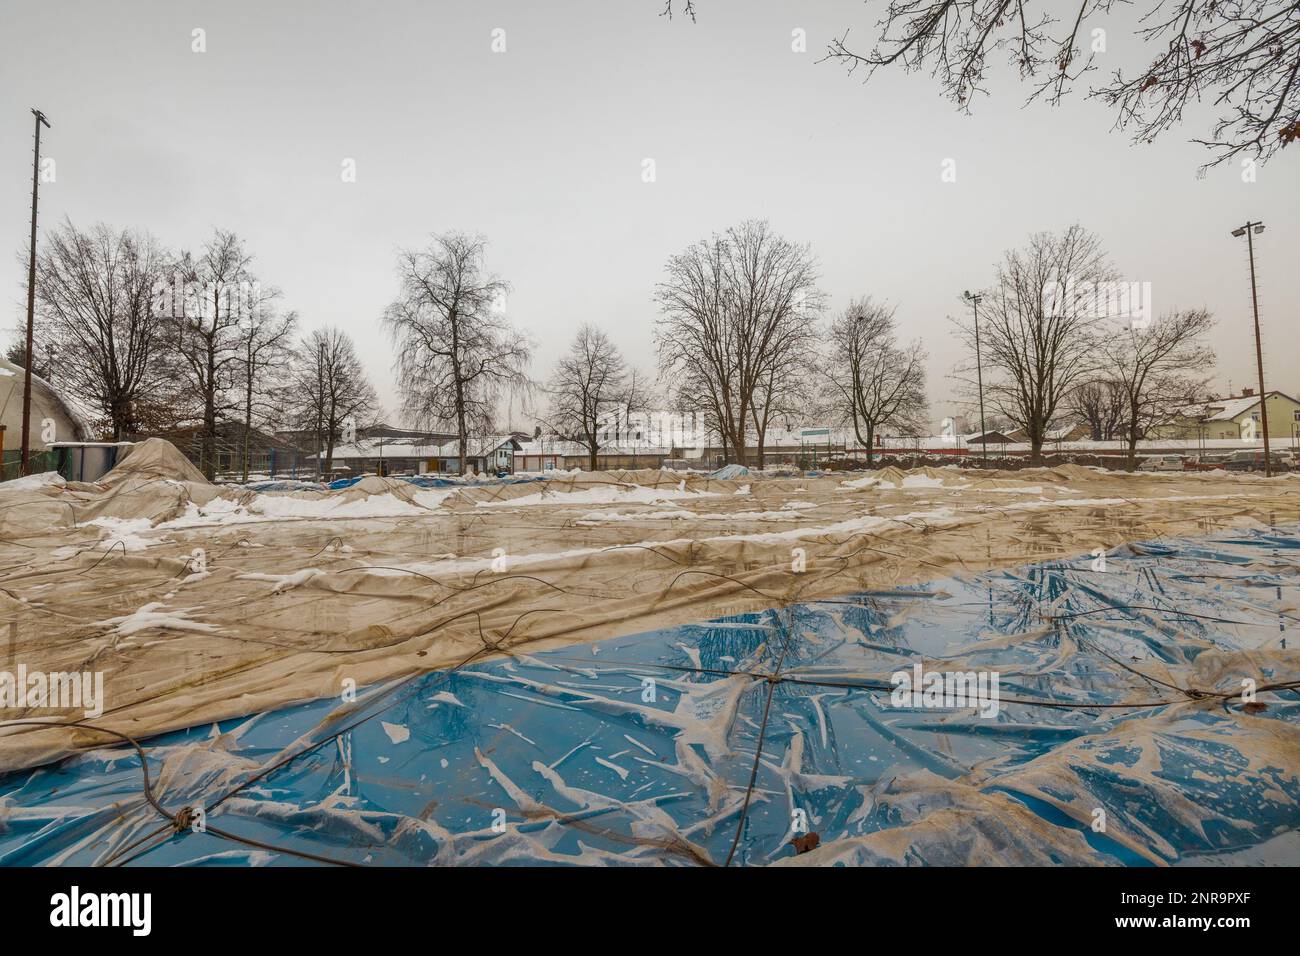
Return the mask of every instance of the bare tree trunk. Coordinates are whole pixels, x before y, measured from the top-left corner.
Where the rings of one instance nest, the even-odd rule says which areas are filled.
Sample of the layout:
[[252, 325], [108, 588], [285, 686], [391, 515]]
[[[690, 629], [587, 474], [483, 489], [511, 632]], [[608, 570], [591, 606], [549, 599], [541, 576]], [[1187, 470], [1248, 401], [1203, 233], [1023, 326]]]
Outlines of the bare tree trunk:
[[205, 477], [211, 480], [215, 477], [216, 429], [215, 396], [209, 392], [205, 399], [205, 405], [203, 425], [202, 450]]
[[467, 473], [467, 424], [465, 410], [465, 405], [459, 384], [457, 389], [458, 395], [456, 402], [459, 449], [459, 474], [463, 476]]
[[249, 473], [250, 446], [253, 397], [252, 380], [250, 375], [246, 385], [244, 424], [243, 458], [242, 481], [247, 484]]
[[216, 452], [216, 366], [215, 343], [216, 329], [220, 314], [220, 286], [217, 285], [213, 295], [213, 324], [212, 337], [205, 337], [206, 351], [205, 359], [207, 376], [204, 390], [203, 453], [205, 477], [212, 481], [216, 472], [215, 456]]
[[114, 442], [124, 440], [126, 435], [132, 433], [131, 413], [126, 406], [126, 402], [121, 399], [113, 400], [111, 413], [112, 417], [113, 435]]
[[1136, 445], [1138, 440], [1139, 424], [1136, 414], [1131, 414], [1129, 419], [1127, 431], [1127, 445], [1126, 470], [1131, 472], [1136, 470], [1137, 459]]
[[746, 466], [746, 447], [745, 422], [748, 409], [742, 400], [739, 416], [733, 421], [731, 441], [732, 449], [737, 464]]
[[329, 471], [332, 467], [332, 461], [335, 444], [335, 434], [338, 424], [338, 408], [336, 402], [331, 400], [328, 413], [325, 419], [325, 440], [326, 444], [325, 465], [325, 470]]

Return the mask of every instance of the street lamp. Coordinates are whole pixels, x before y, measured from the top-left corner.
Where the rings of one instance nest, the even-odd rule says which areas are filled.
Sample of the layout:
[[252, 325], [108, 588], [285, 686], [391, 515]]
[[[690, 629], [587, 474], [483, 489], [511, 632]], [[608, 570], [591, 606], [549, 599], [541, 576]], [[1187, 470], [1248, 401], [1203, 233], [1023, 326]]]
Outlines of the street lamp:
[[1250, 266], [1252, 299], [1258, 377], [1261, 411], [1261, 421], [1264, 437], [1264, 464], [1266, 477], [1271, 476], [1271, 464], [1269, 434], [1267, 414], [1267, 394], [1264, 387], [1264, 378], [1258, 309], [1256, 276], [1253, 252], [1253, 236], [1264, 232], [1264, 224], [1260, 222], [1248, 222], [1244, 225], [1232, 230], [1232, 235], [1238, 238], [1245, 236], [1248, 242], [1248, 254]]
[[973, 306], [974, 312], [974, 323], [977, 369], [977, 381], [980, 416], [980, 433], [983, 462], [987, 464], [987, 433], [985, 427], [985, 420], [982, 387], [982, 370], [978, 322], [978, 306], [983, 297], [983, 294], [973, 294], [968, 290], [963, 293], [963, 298]]

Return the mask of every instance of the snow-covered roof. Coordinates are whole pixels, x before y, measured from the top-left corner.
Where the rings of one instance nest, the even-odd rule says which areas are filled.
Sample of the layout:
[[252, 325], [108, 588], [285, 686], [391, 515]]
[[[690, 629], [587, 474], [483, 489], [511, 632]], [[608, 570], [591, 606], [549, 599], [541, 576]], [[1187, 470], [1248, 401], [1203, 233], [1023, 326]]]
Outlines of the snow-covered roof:
[[56, 441], [49, 443], [49, 448], [114, 448], [127, 447], [135, 444], [135, 442], [129, 441]]
[[618, 455], [622, 456], [641, 455], [669, 455], [672, 449], [667, 446], [657, 446], [635, 443], [633, 444], [609, 444], [600, 446], [599, 453], [603, 455]]
[[[414, 458], [418, 459], [439, 458], [459, 458], [459, 439], [441, 443], [431, 443], [412, 438], [383, 438], [336, 445], [333, 454], [335, 460], [345, 459]], [[512, 436], [489, 436], [484, 438], [469, 438], [466, 443], [466, 456], [473, 458], [482, 457], [492, 453], [504, 445], [514, 443]]]
[[[38, 449], [50, 447], [42, 437], [44, 418], [51, 418], [56, 422], [56, 438], [80, 440], [92, 436], [93, 412], [75, 396], [63, 393], [38, 375], [32, 375], [32, 404], [29, 433], [32, 447]], [[4, 424], [9, 431], [6, 447], [18, 448], [21, 443], [24, 369], [0, 356], [0, 424]]]
[[578, 442], [560, 439], [552, 439], [544, 438], [539, 440], [535, 440], [519, 443], [520, 447], [516, 454], [537, 456], [542, 455], [554, 455], [564, 457], [584, 455], [588, 453], [586, 446]]
[[[539, 440], [520, 442], [520, 449], [515, 453], [520, 455], [539, 456], [544, 455], [566, 457], [578, 457], [590, 455], [590, 451], [584, 443], [569, 440], [544, 438]], [[598, 445], [598, 455], [668, 455], [672, 450], [666, 446], [658, 446], [636, 443], [628, 444], [602, 443]]]
[[[808, 445], [809, 444], [824, 445], [828, 443], [843, 444], [847, 441], [854, 441], [851, 430], [814, 424], [803, 428], [789, 428], [769, 426], [764, 437], [765, 447]], [[820, 431], [824, 430], [828, 433], [804, 436], [803, 431]], [[748, 441], [756, 445], [756, 437], [751, 437]]]
[[[1212, 400], [1190, 404], [1176, 410], [1173, 415], [1207, 421], [1231, 421], [1252, 409], [1260, 403], [1259, 395], [1244, 395], [1218, 400]], [[1289, 396], [1274, 389], [1268, 392], [1268, 396], [1280, 396], [1294, 402]]]
[[1230, 421], [1258, 405], [1260, 400], [1257, 396], [1246, 396], [1227, 400], [1217, 403], [1207, 403], [1205, 408], [1208, 413], [1206, 419], [1212, 421]]
[[[1262, 437], [1253, 444], [1238, 438], [1221, 439], [1195, 438], [1178, 439], [1172, 438], [1138, 440], [1137, 447], [1139, 451], [1191, 451], [1215, 449], [1250, 450], [1262, 446]], [[941, 436], [929, 436], [921, 438], [885, 439], [883, 445], [874, 449], [876, 453], [909, 453], [917, 449], [924, 451], [944, 451], [978, 455], [982, 446], [977, 442], [972, 444], [964, 440], [957, 445]], [[1043, 453], [1071, 452], [1084, 454], [1127, 452], [1127, 442], [1122, 440], [1081, 440], [1044, 442]], [[990, 454], [1013, 454], [1030, 451], [1031, 445], [1027, 442], [995, 443], [989, 440]], [[861, 453], [866, 450], [850, 446], [849, 454]]]
[[1080, 423], [1076, 423], [1049, 428], [1045, 431], [1045, 438], [1050, 441], [1063, 440], [1081, 428]]

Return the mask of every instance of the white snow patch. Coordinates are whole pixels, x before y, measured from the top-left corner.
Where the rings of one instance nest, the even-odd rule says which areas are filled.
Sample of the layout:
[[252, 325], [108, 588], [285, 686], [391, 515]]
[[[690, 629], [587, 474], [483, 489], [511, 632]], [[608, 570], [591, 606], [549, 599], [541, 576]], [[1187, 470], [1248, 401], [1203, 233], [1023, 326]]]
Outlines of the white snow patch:
[[152, 522], [147, 518], [134, 518], [100, 517], [87, 521], [87, 525], [103, 528], [110, 533], [100, 543], [106, 550], [120, 542], [128, 552], [145, 550], [153, 541], [142, 536], [143, 532], [153, 531]]
[[313, 499], [271, 494], [256, 494], [245, 504], [225, 498], [217, 497], [202, 505], [190, 502], [184, 515], [157, 527], [169, 529], [248, 523], [289, 518], [356, 519], [421, 516], [440, 507], [442, 501], [456, 492], [424, 489], [412, 494], [415, 503], [404, 500], [389, 492], [350, 499], [338, 494]]
[[408, 727], [401, 725], [381, 721], [381, 726], [393, 744], [396, 745], [406, 741], [410, 738], [410, 731]]
[[[0, 484], [0, 491], [24, 491], [37, 490], [52, 486], [62, 486], [66, 484], [65, 479], [56, 471], [50, 471], [13, 479]], [[0, 373], [6, 370], [0, 369]]]
[[121, 636], [129, 636], [144, 630], [153, 629], [215, 632], [219, 629], [213, 624], [189, 620], [185, 615], [185, 611], [167, 612], [160, 610], [166, 606], [161, 602], [151, 602], [139, 608], [132, 614], [97, 622], [101, 626], [114, 626], [114, 632]]
[[597, 763], [614, 771], [618, 774], [621, 780], [626, 780], [629, 774], [629, 770], [598, 756], [594, 758]]

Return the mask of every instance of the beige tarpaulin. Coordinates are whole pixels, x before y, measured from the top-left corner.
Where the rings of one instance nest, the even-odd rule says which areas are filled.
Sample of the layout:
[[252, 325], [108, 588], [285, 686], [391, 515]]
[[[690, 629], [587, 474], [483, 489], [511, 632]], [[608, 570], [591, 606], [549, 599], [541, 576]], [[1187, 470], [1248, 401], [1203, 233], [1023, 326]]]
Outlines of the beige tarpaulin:
[[[926, 469], [727, 481], [666, 471], [583, 473], [515, 484], [475, 483], [436, 489], [371, 476], [343, 491], [256, 492], [210, 485], [166, 442], [142, 442], [97, 485], [31, 479], [0, 485], [0, 673], [103, 673], [104, 709], [93, 724], [139, 737], [341, 693], [349, 687], [527, 648], [528, 652], [815, 598], [1090, 552], [1129, 541], [1300, 520], [1300, 479], [1215, 474], [1110, 474], [1076, 466], [1005, 473]], [[31, 766], [107, 741], [94, 731], [65, 726], [0, 728], [0, 771]], [[7, 719], [86, 720], [80, 708], [5, 709]]]

